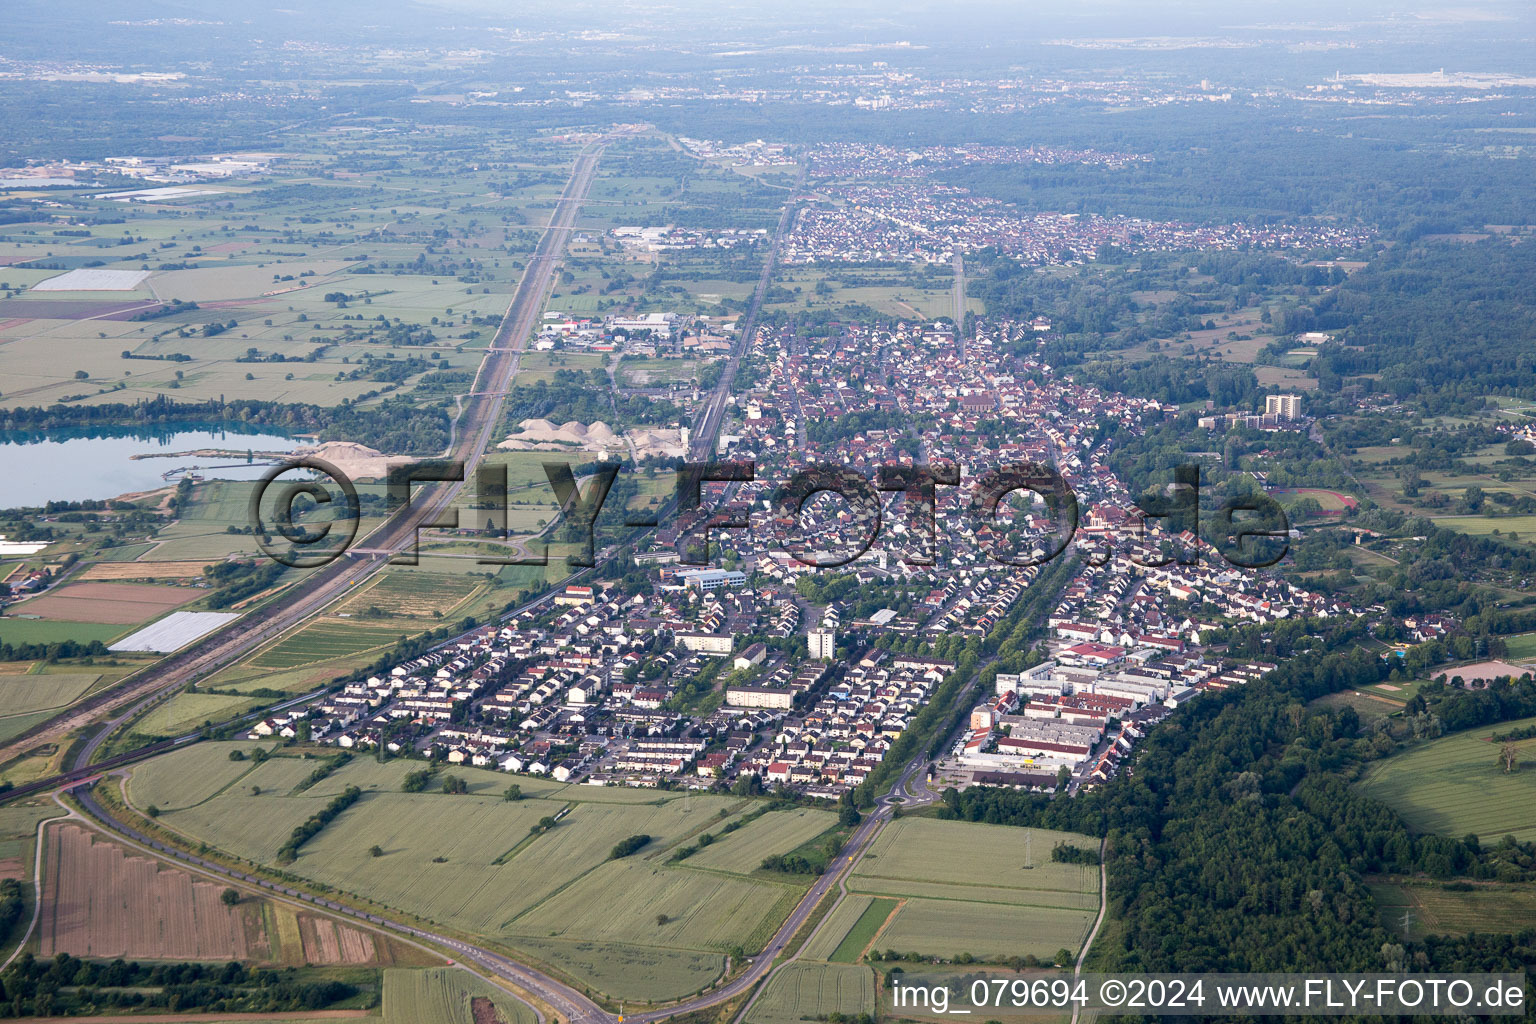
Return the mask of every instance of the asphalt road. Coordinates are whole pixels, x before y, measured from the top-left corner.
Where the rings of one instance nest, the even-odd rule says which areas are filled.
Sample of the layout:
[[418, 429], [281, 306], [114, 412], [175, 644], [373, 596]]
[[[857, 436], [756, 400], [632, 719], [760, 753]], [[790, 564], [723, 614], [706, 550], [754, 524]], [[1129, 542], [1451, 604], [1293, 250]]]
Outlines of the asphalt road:
[[[318, 610], [348, 588], [389, 563], [383, 552], [401, 550], [414, 539], [417, 525], [432, 519], [455, 498], [461, 483], [426, 485], [407, 513], [383, 524], [369, 536], [362, 558], [341, 560], [312, 574], [281, 609], [205, 642], [150, 678], [133, 694], [119, 693], [115, 699], [137, 694], [144, 698], [112, 722], [113, 726], [190, 680], [234, 658]], [[482, 367], [454, 435], [460, 440], [452, 456], [468, 463], [467, 479], [489, 443], [507, 388], [519, 365], [522, 344], [531, 333], [578, 209], [595, 171], [600, 145], [581, 156]], [[85, 812], [105, 827], [155, 853], [245, 885], [272, 892], [438, 946], [536, 996], [573, 1024], [615, 1024], [616, 1017], [568, 985], [493, 951], [448, 936], [392, 921], [295, 888], [235, 870], [161, 843], [110, 817], [88, 792], [95, 777], [72, 784]], [[898, 806], [920, 804], [933, 798], [921, 784], [914, 791], [913, 780], [928, 764], [921, 755], [908, 765], [889, 793], [861, 823], [834, 864], [814, 884], [745, 972], [717, 989], [662, 1010], [625, 1017], [646, 1024], [726, 1002], [746, 991], [775, 969], [775, 961], [833, 886], [839, 886]], [[737, 367], [748, 345], [792, 207], [785, 208], [737, 348], [699, 420], [690, 453], [697, 460], [710, 455]], [[75, 766], [83, 769], [111, 729], [105, 729], [77, 755]]]
[[[318, 569], [288, 590], [278, 602], [244, 617], [226, 629], [149, 668], [126, 683], [73, 707], [43, 732], [24, 737], [0, 750], [0, 761], [89, 724], [107, 710], [132, 701], [82, 748], [71, 767], [86, 768], [107, 737], [129, 718], [188, 683], [230, 663], [315, 614], [351, 588], [387, 566], [391, 554], [414, 547], [418, 526], [436, 519], [458, 494], [463, 482], [423, 484], [411, 503], [354, 546], [354, 553]], [[573, 171], [477, 374], [474, 390], [464, 404], [454, 434], [456, 441], [445, 457], [465, 462], [467, 480], [487, 448], [501, 412], [507, 390], [520, 365], [522, 349], [542, 311], [543, 304], [581, 204], [590, 187], [604, 143], [598, 141], [577, 157]]]
[[[695, 420], [689, 446], [689, 461], [707, 461], [713, 453], [717, 436], [723, 421], [724, 409], [742, 358], [749, 347], [756, 330], [756, 323], [777, 262], [778, 254], [796, 208], [792, 195], [781, 214], [747, 314], [742, 321], [737, 343], [716, 386], [706, 400], [704, 408]], [[803, 181], [805, 172], [802, 168], [796, 182], [796, 190]]]
[[[379, 928], [433, 944], [538, 997], [573, 1024], [616, 1024], [618, 1018], [570, 986], [498, 953], [449, 936], [393, 921], [302, 890], [234, 869], [162, 843], [109, 815], [94, 798], [89, 789], [100, 777], [95, 775], [72, 786], [85, 815], [109, 830], [159, 856], [193, 866], [203, 872], [320, 907], [333, 914], [353, 918]], [[908, 765], [876, 810], [865, 817], [830, 869], [819, 877], [746, 972], [720, 987], [667, 1009], [626, 1016], [625, 1020], [646, 1024], [729, 1001], [749, 989], [776, 968], [775, 961], [831, 888], [840, 885], [882, 828], [891, 820], [895, 808], [927, 802], [913, 793], [913, 779], [927, 767], [927, 758], [921, 755]]]

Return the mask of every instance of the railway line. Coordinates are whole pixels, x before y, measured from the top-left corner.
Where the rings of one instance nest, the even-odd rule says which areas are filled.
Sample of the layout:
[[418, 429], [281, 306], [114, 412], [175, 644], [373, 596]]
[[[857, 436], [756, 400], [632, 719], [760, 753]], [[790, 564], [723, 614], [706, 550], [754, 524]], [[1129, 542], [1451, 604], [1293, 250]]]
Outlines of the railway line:
[[[205, 873], [302, 902], [432, 945], [544, 1002], [569, 1024], [616, 1024], [620, 1020], [654, 1024], [672, 1017], [717, 1006], [749, 992], [774, 971], [796, 935], [829, 891], [840, 884], [901, 803], [924, 802], [932, 796], [910, 788], [928, 761], [921, 755], [906, 766], [890, 792], [857, 829], [830, 869], [819, 878], [744, 971], [714, 989], [665, 1008], [619, 1017], [566, 983], [490, 949], [361, 910], [283, 882], [244, 872], [161, 842], [109, 814], [92, 796], [89, 786], [111, 771], [198, 740], [198, 732], [91, 763], [102, 742], [124, 721], [198, 677], [238, 657], [324, 607], [346, 589], [389, 564], [389, 556], [415, 540], [417, 526], [435, 519], [457, 495], [461, 481], [425, 485], [419, 500], [371, 533], [349, 556], [314, 572], [284, 606], [242, 623], [162, 665], [139, 686], [119, 691], [89, 711], [88, 722], [102, 709], [139, 697], [82, 747], [67, 773], [8, 792], [0, 800], [59, 789], [71, 791], [86, 817], [135, 846]], [[467, 480], [487, 448], [506, 395], [579, 208], [594, 175], [601, 143], [582, 153], [534, 255], [456, 419], [449, 457], [464, 460]], [[718, 383], [696, 419], [689, 457], [701, 461], [711, 455], [736, 373], [753, 336], [780, 245], [794, 211], [792, 200], [784, 209], [737, 344]], [[556, 591], [550, 590], [522, 606], [527, 609], [549, 601]], [[580, 579], [594, 570], [574, 572], [567, 581]], [[308, 693], [284, 704], [297, 704], [314, 696]]]
[[[187, 684], [229, 664], [322, 610], [352, 587], [386, 567], [393, 556], [414, 544], [418, 527], [435, 520], [460, 492], [462, 481], [423, 484], [414, 500], [357, 543], [366, 553], [345, 556], [319, 568], [287, 591], [282, 601], [256, 611], [185, 650], [126, 678], [123, 682], [72, 707], [41, 729], [0, 747], [0, 761], [92, 724], [106, 711], [122, 709], [79, 750], [71, 769], [84, 769], [116, 728], [154, 702], [165, 698]], [[582, 202], [588, 192], [607, 138], [579, 153], [567, 183], [477, 373], [471, 393], [455, 423], [454, 442], [444, 457], [465, 462], [467, 480], [488, 446], [511, 383], [519, 368], [524, 345], [534, 328]]]

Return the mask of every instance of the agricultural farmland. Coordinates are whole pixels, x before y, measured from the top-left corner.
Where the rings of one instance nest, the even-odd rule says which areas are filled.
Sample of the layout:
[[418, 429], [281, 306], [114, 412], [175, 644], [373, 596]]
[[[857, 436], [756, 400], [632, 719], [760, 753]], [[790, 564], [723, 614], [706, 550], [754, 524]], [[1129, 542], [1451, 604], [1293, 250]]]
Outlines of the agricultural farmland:
[[428, 954], [349, 924], [248, 895], [232, 907], [223, 902], [224, 885], [143, 857], [74, 823], [50, 825], [44, 854], [43, 901], [39, 922], [40, 951], [46, 957], [59, 952], [102, 958], [213, 960], [237, 960], [298, 965], [359, 965], [434, 962]]
[[[128, 797], [138, 807], [154, 806], [167, 811], [194, 806], [212, 797], [230, 785], [259, 769], [265, 771], [271, 766], [285, 763], [302, 765], [315, 763], [287, 758], [275, 758], [259, 764], [250, 756], [265, 745], [252, 742], [203, 742], [165, 755], [165, 760], [174, 765], [174, 772], [133, 773], [128, 782]], [[231, 760], [230, 754], [238, 751], [243, 760]]]
[[763, 860], [772, 854], [795, 848], [813, 839], [837, 824], [836, 814], [806, 807], [765, 815], [721, 837], [689, 858], [688, 866], [746, 874], [758, 870]]
[[806, 1020], [824, 1019], [833, 1012], [848, 1015], [873, 1014], [875, 1009], [874, 972], [868, 967], [856, 965], [795, 963], [787, 964], [774, 974], [745, 1017], [746, 1024], [798, 1024]]
[[848, 883], [850, 890], [899, 900], [899, 909], [875, 942], [879, 948], [949, 957], [965, 953], [986, 959], [1030, 954], [1048, 958], [1064, 947], [1076, 950], [1084, 939], [1098, 906], [1098, 867], [1052, 862], [1049, 851], [1060, 842], [1096, 850], [1097, 841], [1076, 834], [906, 817], [887, 827], [860, 861]]
[[0, 808], [0, 878], [30, 878], [33, 865], [32, 856], [38, 822], [62, 815], [63, 810], [51, 802], [43, 804], [14, 803]]
[[[383, 1010], [385, 1024], [537, 1024], [538, 1016], [527, 1004], [464, 969], [456, 968], [437, 968], [422, 970], [391, 969], [384, 972]], [[482, 1001], [482, 1006], [477, 1013], [474, 1003]]]
[[801, 954], [805, 959], [825, 961], [829, 960], [847, 935], [874, 901], [873, 897], [850, 893], [840, 901], [834, 909], [827, 914], [816, 932], [803, 948]]
[[91, 690], [103, 677], [98, 673], [30, 673], [26, 674], [0, 674], [0, 718], [59, 708], [74, 702]]
[[93, 622], [126, 625], [137, 624], [196, 599], [202, 592], [189, 588], [106, 582], [71, 583], [36, 598], [18, 603], [11, 611], [54, 620], [89, 623]]
[[842, 963], [858, 963], [866, 949], [882, 928], [898, 905], [897, 900], [883, 899], [872, 899], [827, 959]]
[[39, 923], [41, 956], [52, 956], [60, 952], [106, 959], [118, 957], [151, 959], [222, 960], [265, 959], [269, 953], [257, 905], [228, 907], [219, 900], [224, 887], [177, 870], [162, 870], [155, 860], [129, 855], [121, 846], [103, 840], [77, 824], [52, 825], [45, 844], [42, 911]]
[[1527, 928], [1536, 912], [1536, 885], [1478, 882], [1463, 890], [1448, 889], [1444, 883], [1421, 880], [1406, 881], [1382, 879], [1368, 883], [1379, 913], [1382, 926], [1405, 939], [1418, 941], [1426, 935], [1464, 935], [1470, 933], [1515, 933]]
[[1358, 784], [1361, 791], [1390, 805], [1416, 830], [1458, 837], [1471, 833], [1490, 844], [1508, 834], [1525, 841], [1536, 839], [1536, 826], [1528, 813], [1536, 794], [1536, 739], [1518, 741], [1520, 768], [1509, 775], [1497, 764], [1500, 745], [1490, 741], [1490, 735], [1536, 725], [1536, 717], [1444, 736], [1373, 764]]
[[[242, 744], [202, 744], [209, 752], [177, 751], [134, 768], [129, 797], [141, 809], [151, 793], [159, 803], [161, 824], [239, 857], [270, 864], [292, 829], [347, 786], [358, 785], [365, 796], [307, 843], [288, 871], [357, 895], [368, 902], [500, 941], [538, 958], [552, 957], [560, 971], [616, 998], [659, 999], [681, 996], [710, 984], [724, 967], [723, 953], [736, 946], [757, 949], [803, 894], [810, 876], [754, 877], [763, 856], [787, 852], [833, 820], [827, 811], [774, 811], [721, 839], [721, 867], [669, 862], [669, 850], [725, 825], [756, 805], [740, 799], [564, 785], [518, 777], [525, 799], [509, 803], [500, 796], [510, 780], [503, 774], [459, 767], [447, 770], [469, 783], [467, 795], [401, 792], [401, 780], [420, 763], [359, 758], [300, 792], [293, 787], [317, 762], [277, 755], [242, 774], [227, 755]], [[614, 843], [638, 833], [653, 837], [648, 849], [621, 861], [607, 860]], [[531, 831], [544, 819], [559, 816], [559, 824], [540, 834]]]

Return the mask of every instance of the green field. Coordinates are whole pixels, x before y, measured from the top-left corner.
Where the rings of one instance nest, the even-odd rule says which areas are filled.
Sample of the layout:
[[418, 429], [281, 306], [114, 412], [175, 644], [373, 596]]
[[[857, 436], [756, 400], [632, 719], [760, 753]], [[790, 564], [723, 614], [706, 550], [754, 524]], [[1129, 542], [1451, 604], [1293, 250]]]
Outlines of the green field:
[[1451, 891], [1436, 882], [1381, 880], [1368, 883], [1383, 927], [1406, 939], [1417, 941], [1430, 934], [1463, 935], [1473, 932], [1517, 932], [1528, 928], [1536, 912], [1536, 886], [1521, 884], [1475, 883], [1470, 891]]
[[471, 1005], [474, 998], [488, 998], [494, 1006], [500, 1024], [537, 1024], [539, 1017], [530, 1005], [463, 968], [438, 968], [419, 970], [397, 968], [384, 971], [383, 1012], [384, 1024], [476, 1024]]
[[222, 722], [244, 713], [261, 704], [260, 699], [183, 691], [157, 706], [132, 725], [133, 732], [147, 736], [177, 736], [196, 730], [206, 722]]
[[7, 617], [0, 620], [0, 640], [12, 644], [51, 644], [71, 640], [81, 643], [88, 643], [96, 639], [108, 644], [138, 627], [116, 624], [86, 623], [64, 621]]
[[328, 619], [307, 625], [266, 648], [250, 661], [251, 666], [284, 669], [329, 661], [392, 645], [400, 639], [403, 631], [397, 626], [365, 624], [361, 621], [333, 620]]
[[[617, 998], [658, 999], [678, 997], [708, 985], [723, 968], [723, 954], [736, 946], [758, 949], [803, 894], [809, 878], [760, 878], [749, 873], [766, 855], [786, 852], [832, 817], [827, 812], [777, 811], [764, 815], [765, 829], [739, 828], [743, 845], [717, 868], [668, 861], [669, 850], [762, 805], [734, 798], [557, 784], [539, 779], [516, 778], [526, 799], [506, 803], [500, 794], [512, 780], [505, 774], [473, 769], [448, 768], [471, 787], [467, 796], [401, 792], [401, 779], [421, 763], [359, 758], [297, 794], [293, 786], [318, 764], [278, 755], [258, 767], [227, 761], [232, 744], [200, 744], [135, 767], [128, 794], [139, 808], [152, 797], [162, 809], [160, 823], [239, 857], [270, 864], [293, 828], [348, 785], [362, 787], [365, 797], [310, 841], [286, 870], [389, 907], [527, 951], [581, 981]], [[640, 833], [653, 837], [648, 849], [619, 861], [608, 861], [609, 850], [620, 840]], [[529, 836], [540, 819], [559, 814], [560, 824], [541, 835]]]
[[898, 901], [882, 898], [871, 901], [828, 958], [831, 962], [854, 963], [858, 962], [864, 951], [896, 908]]
[[1526, 543], [1536, 542], [1536, 515], [1504, 515], [1500, 516], [1478, 515], [1456, 515], [1432, 517], [1432, 521], [1439, 527], [1474, 536], [1488, 536], [1497, 531], [1508, 540], [1513, 533], [1519, 541]]
[[904, 818], [885, 828], [858, 864], [847, 886], [852, 891], [904, 900], [877, 943], [879, 948], [947, 957], [968, 953], [984, 960], [1030, 954], [1046, 958], [1064, 947], [1076, 950], [1083, 941], [1098, 907], [1099, 869], [1093, 866], [1052, 862], [1049, 851], [1060, 842], [1095, 850], [1098, 843], [1085, 835], [923, 818]]
[[1511, 661], [1522, 662], [1536, 660], [1536, 633], [1524, 633], [1504, 638], [1507, 649], [1506, 657]]
[[828, 913], [815, 933], [802, 949], [801, 954], [805, 959], [825, 961], [830, 960], [844, 938], [874, 901], [873, 897], [850, 893], [839, 902], [837, 906]]
[[7, 742], [31, 728], [53, 717], [57, 712], [50, 710], [0, 718], [0, 743]]
[[694, 868], [705, 868], [744, 874], [758, 870], [765, 857], [795, 848], [820, 835], [837, 824], [836, 814], [806, 807], [766, 815], [718, 838], [711, 844], [689, 858], [687, 864]]
[[[63, 809], [49, 801], [41, 804], [17, 803], [0, 807], [0, 861], [11, 860], [24, 860], [35, 840], [37, 826], [40, 821], [57, 817], [64, 813]], [[28, 878], [31, 871], [31, 862], [25, 862], [23, 866]]]
[[[168, 755], [178, 769], [174, 775], [168, 772], [135, 773], [128, 782], [129, 799], [141, 809], [152, 805], [167, 811], [183, 809], [203, 802], [255, 772], [284, 763], [307, 765], [310, 771], [318, 762], [289, 758], [275, 758], [259, 764], [250, 757], [258, 749], [274, 747], [274, 742], [235, 741], [199, 743]], [[245, 759], [237, 761], [230, 760], [230, 753], [235, 751], [245, 755]]]
[[968, 953], [979, 959], [1004, 959], [1029, 954], [1048, 960], [1061, 948], [1078, 951], [1093, 921], [1094, 913], [1043, 907], [1025, 907], [935, 899], [911, 899], [904, 904], [877, 942], [878, 948], [950, 958]]
[[1534, 717], [1439, 738], [1373, 764], [1358, 785], [1361, 791], [1392, 806], [1416, 830], [1458, 837], [1475, 832], [1483, 842], [1495, 842], [1508, 833], [1526, 842], [1536, 838], [1536, 818], [1530, 811], [1536, 796], [1536, 739], [1519, 742], [1521, 768], [1507, 775], [1497, 763], [1500, 745], [1490, 742], [1488, 736], [1536, 724]]
[[833, 1012], [848, 1015], [873, 1014], [875, 1009], [874, 972], [866, 966], [793, 962], [781, 967], [770, 979], [744, 1018], [747, 1024], [798, 1024], [802, 1021], [824, 1019]]
[[0, 675], [0, 716], [7, 717], [14, 715], [59, 708], [72, 703], [89, 691], [102, 677], [97, 673], [61, 673], [51, 674]]

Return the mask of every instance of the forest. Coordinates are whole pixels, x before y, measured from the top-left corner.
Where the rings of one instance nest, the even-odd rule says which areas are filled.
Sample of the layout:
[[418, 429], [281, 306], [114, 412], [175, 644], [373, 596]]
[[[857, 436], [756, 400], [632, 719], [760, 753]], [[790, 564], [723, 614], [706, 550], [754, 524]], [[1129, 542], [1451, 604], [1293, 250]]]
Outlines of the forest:
[[393, 454], [436, 454], [448, 444], [450, 423], [447, 411], [436, 405], [423, 406], [401, 395], [366, 407], [345, 404], [334, 407], [244, 399], [226, 401], [178, 402], [161, 395], [135, 403], [25, 407], [0, 412], [0, 430], [13, 440], [28, 441], [80, 435], [81, 431], [131, 427], [135, 436], [156, 436], [155, 426], [184, 428], [189, 424], [208, 424], [231, 429], [255, 427], [289, 433], [315, 433], [322, 440], [349, 440]]
[[1308, 308], [1292, 312], [1285, 320], [1286, 329], [1340, 332], [1338, 340], [1321, 348], [1311, 367], [1324, 390], [1337, 390], [1344, 378], [1379, 373], [1375, 387], [1401, 399], [1436, 390], [1468, 401], [1491, 392], [1528, 398], [1536, 395], [1536, 247], [1494, 236], [1480, 243], [1426, 242], [1391, 249]]

